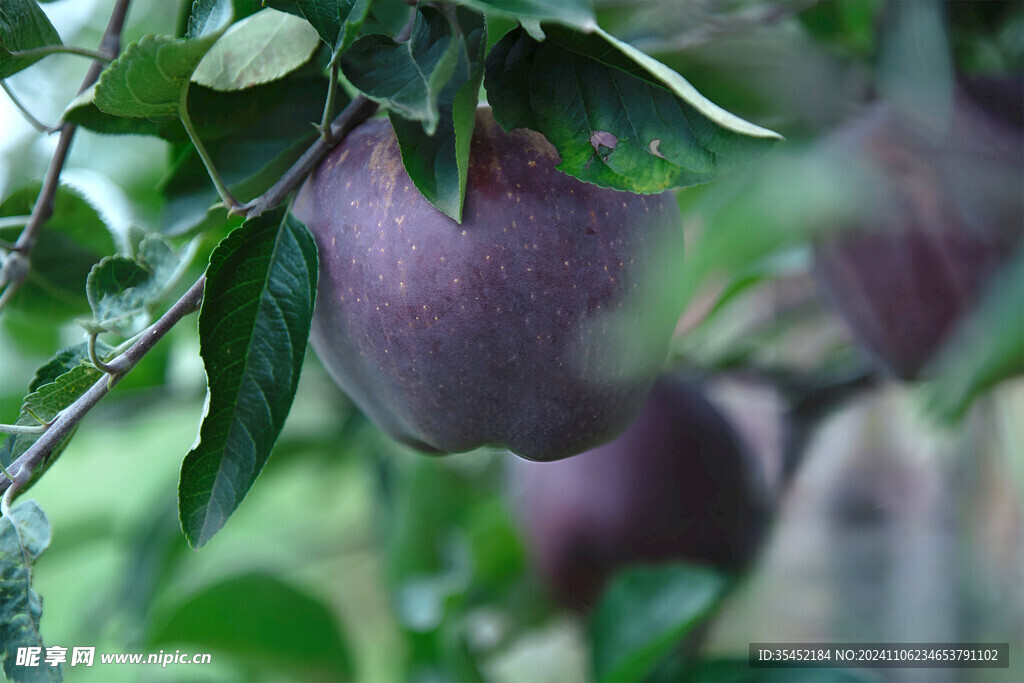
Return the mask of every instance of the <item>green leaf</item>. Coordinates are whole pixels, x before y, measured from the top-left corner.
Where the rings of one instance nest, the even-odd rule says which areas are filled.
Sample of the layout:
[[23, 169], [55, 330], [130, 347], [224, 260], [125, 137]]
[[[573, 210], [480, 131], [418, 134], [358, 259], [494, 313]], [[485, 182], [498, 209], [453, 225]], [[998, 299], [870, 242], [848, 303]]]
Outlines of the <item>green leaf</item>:
[[319, 43], [317, 34], [307, 21], [273, 9], [265, 9], [231, 26], [205, 55], [191, 76], [192, 81], [218, 91], [240, 90], [280, 79], [297, 69], [310, 60]]
[[748, 163], [779, 139], [779, 135], [745, 121], [715, 106], [673, 70], [597, 28], [591, 35], [549, 25], [548, 39], [541, 43], [528, 36], [523, 29], [513, 29], [495, 45], [487, 59], [486, 87], [496, 120], [507, 130], [526, 126], [539, 131], [555, 146], [562, 159], [558, 169], [587, 182], [624, 191], [650, 193], [706, 182]]
[[119, 332], [124, 336], [130, 336], [139, 331], [149, 322], [151, 310], [164, 294], [176, 272], [180, 259], [171, 246], [160, 235], [148, 234], [138, 244], [138, 254], [136, 258], [119, 255], [104, 258], [91, 270], [87, 283], [87, 295], [95, 318], [84, 325], [91, 331]]
[[[34, 392], [42, 386], [56, 381], [58, 377], [89, 360], [88, 342], [82, 342], [60, 350], [46, 363], [37, 369], [35, 376], [29, 387], [29, 392]], [[96, 343], [96, 352], [102, 358], [107, 358], [113, 349], [98, 339]]]
[[54, 45], [62, 45], [61, 38], [45, 14], [34, 0], [4, 0], [0, 12], [0, 79], [4, 79], [28, 67], [43, 58], [42, 56], [14, 57], [12, 53]]
[[531, 34], [542, 40], [544, 34], [539, 28], [539, 22], [552, 22], [589, 32], [597, 28], [591, 0], [456, 0], [461, 4], [468, 6], [479, 12], [509, 17], [523, 24]]
[[234, 5], [231, 0], [193, 0], [184, 38], [191, 41], [204, 41], [212, 38], [214, 42], [233, 21]]
[[340, 55], [353, 43], [367, 15], [372, 0], [266, 0], [265, 4], [276, 9], [303, 16], [316, 31], [323, 42], [327, 44], [335, 55]]
[[839, 667], [835, 668], [751, 668], [747, 659], [717, 659], [700, 661], [687, 668], [677, 676], [671, 676], [675, 680], [698, 683], [713, 681], [717, 683], [874, 683], [880, 679], [866, 671]]
[[627, 569], [617, 574], [603, 594], [592, 616], [590, 624], [594, 676], [600, 681], [640, 680], [664, 657], [672, 651], [682, 638], [708, 614], [721, 597], [728, 583], [723, 574], [708, 568], [677, 564], [657, 566]]
[[1004, 379], [1024, 373], [1024, 251], [1020, 251], [1015, 258], [1008, 263], [990, 280], [978, 305], [972, 313], [961, 321], [924, 374], [937, 379], [926, 386], [929, 410], [938, 418], [951, 423], [963, 417], [974, 399]]
[[[15, 424], [25, 426], [38, 426], [41, 420], [47, 422], [52, 421], [62, 410], [70, 405], [89, 389], [104, 374], [93, 366], [78, 359], [78, 353], [65, 349], [38, 371], [31, 391], [24, 399], [20, 414]], [[7, 467], [28, 450], [40, 436], [39, 434], [8, 436], [0, 446], [0, 463]], [[21, 493], [27, 491], [59, 457], [75, 433], [74, 429], [62, 439], [55, 446], [33, 473], [30, 482], [21, 489]], [[42, 382], [63, 366], [69, 366], [66, 371], [54, 377], [52, 381]], [[110, 351], [107, 346], [98, 346], [97, 353], [101, 355]], [[66, 354], [62, 362], [57, 360], [62, 354]], [[69, 365], [77, 359], [79, 364]]]
[[54, 419], [60, 411], [69, 406], [80, 397], [102, 376], [102, 372], [91, 365], [83, 362], [57, 377], [53, 382], [42, 384], [34, 391], [27, 395], [24, 401], [24, 409], [29, 411], [36, 416], [48, 422]]
[[253, 573], [232, 577], [210, 586], [185, 600], [153, 635], [149, 644], [155, 646], [189, 643], [200, 651], [214, 651], [235, 656], [247, 664], [299, 673], [302, 680], [351, 680], [354, 672], [353, 662], [345, 639], [333, 614], [324, 601], [300, 591], [269, 574]]
[[191, 76], [200, 62], [231, 22], [232, 8], [229, 0], [196, 0], [185, 39], [175, 39], [169, 36], [147, 35], [131, 45], [102, 72], [93, 97], [93, 103], [104, 113], [122, 117], [169, 118], [177, 115], [187, 93]]
[[142, 135], [167, 137], [175, 127], [181, 128], [177, 119], [152, 120], [147, 118], [134, 118], [106, 113], [97, 106], [95, 101], [98, 82], [94, 84], [77, 95], [67, 106], [62, 115], [62, 121], [78, 125], [93, 131], [107, 134], [128, 135]]
[[189, 249], [176, 250], [165, 238], [158, 234], [142, 232], [142, 237], [136, 248], [136, 256], [138, 260], [149, 273], [156, 290], [161, 293], [169, 286], [173, 284], [172, 280], [182, 262], [183, 252], [187, 253]]
[[455, 43], [458, 59], [454, 74], [441, 91], [438, 102], [439, 124], [434, 135], [428, 135], [419, 124], [404, 119], [393, 113], [390, 118], [399, 143], [405, 168], [419, 191], [437, 208], [457, 221], [461, 221], [469, 164], [470, 144], [473, 132], [480, 85], [483, 77], [484, 57], [487, 41], [484, 17], [460, 7], [455, 11], [460, 30]]
[[102, 330], [141, 311], [141, 306], [137, 305], [138, 299], [135, 295], [149, 279], [150, 275], [134, 258], [118, 255], [105, 258], [93, 267], [87, 282], [87, 294], [94, 313], [96, 325]]
[[179, 489], [179, 508], [183, 531], [193, 547], [202, 547], [222, 526], [247, 493], [268, 458], [289, 411], [295, 393], [308, 338], [316, 290], [317, 260], [315, 243], [303, 225], [279, 209], [249, 221], [229, 235], [211, 255], [202, 307], [199, 318], [200, 348], [208, 379], [207, 407], [198, 441], [183, 461]]
[[407, 42], [398, 43], [388, 36], [377, 34], [360, 37], [340, 59], [341, 69], [349, 82], [368, 98], [385, 106], [388, 110], [409, 120], [422, 122], [426, 135], [433, 135], [439, 123], [438, 100], [441, 90], [451, 77], [458, 62], [459, 53], [450, 23], [443, 13], [430, 7], [421, 7], [417, 11], [411, 36]]
[[[96, 208], [69, 186], [60, 186], [56, 194], [53, 214], [39, 235], [31, 256], [31, 269], [25, 282], [11, 302], [12, 306], [33, 316], [60, 320], [86, 313], [89, 309], [85, 293], [86, 282], [91, 266], [105, 256], [115, 252], [117, 248], [110, 231]], [[29, 215], [39, 194], [40, 183], [31, 183], [16, 190], [0, 204], [0, 216]], [[0, 231], [0, 239], [15, 241], [22, 227], [10, 227]]]
[[[188, 109], [199, 136], [208, 145], [220, 140], [236, 136], [263, 121], [272, 120], [289, 132], [301, 127], [303, 135], [312, 128], [309, 123], [319, 119], [319, 112], [313, 118], [303, 114], [292, 120], [293, 103], [297, 97], [302, 101], [316, 99], [317, 109], [322, 110], [325, 81], [318, 72], [314, 77], [312, 68], [305, 69], [285, 79], [239, 91], [216, 91], [193, 82], [189, 89]], [[104, 134], [131, 134], [156, 136], [174, 143], [188, 143], [189, 139], [182, 125], [176, 118], [154, 121], [143, 118], [125, 118], [104, 113], [94, 104], [95, 85], [79, 94], [64, 111], [63, 120]]]
[[[59, 666], [52, 667], [45, 664], [45, 648], [40, 630], [40, 621], [42, 614], [42, 597], [32, 589], [32, 566], [49, 545], [51, 537], [49, 522], [36, 501], [26, 501], [13, 507], [9, 516], [0, 518], [0, 642], [3, 648], [3, 671], [8, 680], [26, 682], [63, 680]], [[18, 666], [16, 658], [18, 647], [42, 648], [39, 667]]]

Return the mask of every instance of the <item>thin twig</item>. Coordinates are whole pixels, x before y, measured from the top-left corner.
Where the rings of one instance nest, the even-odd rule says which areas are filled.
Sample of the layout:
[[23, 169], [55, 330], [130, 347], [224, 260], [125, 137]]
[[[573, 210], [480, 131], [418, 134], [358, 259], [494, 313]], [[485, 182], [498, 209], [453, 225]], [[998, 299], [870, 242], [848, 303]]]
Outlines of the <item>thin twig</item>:
[[289, 168], [275, 184], [260, 196], [242, 205], [236, 212], [248, 218], [253, 218], [278, 205], [295, 189], [299, 186], [336, 143], [343, 139], [351, 129], [372, 115], [377, 109], [378, 105], [359, 94], [345, 108], [331, 124], [329, 138], [334, 142], [330, 144], [324, 136], [319, 136], [293, 166]]
[[[65, 164], [76, 129], [76, 125], [66, 122], [59, 127], [61, 134], [41, 189], [33, 208], [31, 215], [14, 246], [15, 250], [28, 259], [39, 232], [53, 213], [53, 207], [61, 173]], [[121, 32], [126, 18], [130, 0], [117, 0], [106, 29], [100, 43], [98, 52], [114, 60], [120, 50]], [[0, 312], [24, 281], [25, 272], [20, 277], [0, 282], [0, 288], [6, 283], [6, 288], [0, 298]], [[99, 61], [94, 61], [87, 72], [79, 90], [80, 93], [89, 87], [96, 81], [105, 65]]]
[[192, 121], [187, 105], [188, 88], [187, 84], [183, 91], [178, 109], [178, 116], [195, 150], [205, 167], [209, 176], [228, 211], [233, 214], [238, 213], [241, 204], [231, 193], [215, 165], [212, 158], [207, 151]]
[[84, 57], [98, 61], [105, 64], [110, 62], [114, 58], [101, 51], [66, 45], [48, 45], [20, 51], [9, 52], [9, 58], [41, 58], [53, 54], [70, 54]]
[[[26, 215], [18, 215], [14, 216], [10, 216], [0, 217], [0, 229], [4, 229], [10, 227], [22, 226], [26, 225], [30, 217]], [[13, 249], [14, 245], [13, 243], [6, 243], [0, 240], [0, 246], [3, 246], [4, 248]]]
[[14, 435], [25, 435], [38, 434], [43, 433], [46, 429], [48, 427], [44, 424], [30, 426], [26, 425], [8, 424], [0, 424], [0, 433]]
[[182, 318], [198, 309], [202, 300], [206, 276], [201, 276], [190, 288], [162, 317], [155, 322], [125, 351], [107, 365], [112, 374], [106, 374], [95, 382], [85, 393], [60, 413], [41, 437], [23, 454], [8, 466], [8, 471], [14, 475], [13, 482], [5, 478], [0, 482], [0, 493], [11, 487], [19, 489], [27, 483], [38, 466], [60, 441], [67, 436], [78, 423], [115, 384], [142, 359], [145, 354]]
[[48, 134], [53, 132], [58, 129], [56, 126], [49, 126], [37, 119], [8, 86], [6, 80], [0, 79], [0, 87], [7, 95], [12, 104], [18, 109], [24, 119], [34, 128], [39, 132]]

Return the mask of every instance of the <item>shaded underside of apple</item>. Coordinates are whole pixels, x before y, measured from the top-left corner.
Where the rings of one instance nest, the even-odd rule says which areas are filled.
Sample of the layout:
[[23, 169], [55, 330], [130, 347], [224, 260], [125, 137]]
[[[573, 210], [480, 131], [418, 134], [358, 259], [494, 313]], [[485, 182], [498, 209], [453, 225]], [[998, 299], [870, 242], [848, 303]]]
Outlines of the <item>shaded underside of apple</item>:
[[674, 281], [683, 248], [678, 207], [672, 194], [641, 196], [582, 183], [556, 170], [557, 154], [541, 135], [524, 129], [506, 133], [494, 122], [489, 109], [479, 109], [473, 140], [462, 225], [437, 210], [418, 192], [403, 167], [399, 147], [387, 119], [372, 119], [355, 130], [329, 155], [300, 192], [292, 212], [310, 228], [320, 249], [320, 278], [312, 334], [313, 347], [340, 386], [375, 423], [397, 439], [425, 451], [458, 452], [484, 445], [502, 446], [530, 459], [551, 460], [574, 454], [612, 438], [632, 420], [662, 365], [680, 309]]

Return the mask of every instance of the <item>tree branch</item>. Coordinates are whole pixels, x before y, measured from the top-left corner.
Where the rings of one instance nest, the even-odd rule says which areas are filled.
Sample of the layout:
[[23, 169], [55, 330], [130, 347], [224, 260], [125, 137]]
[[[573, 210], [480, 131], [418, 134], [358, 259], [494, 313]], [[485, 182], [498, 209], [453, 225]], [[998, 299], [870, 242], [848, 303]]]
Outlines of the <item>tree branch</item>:
[[[69, 152], [76, 128], [75, 124], [63, 123], [59, 129], [61, 134], [41, 189], [29, 219], [12, 249], [28, 260], [40, 231], [52, 214], [54, 201], [59, 184], [59, 179]], [[97, 53], [113, 60], [120, 51], [121, 34], [127, 14], [130, 0], [117, 0], [106, 29], [100, 43]], [[0, 287], [7, 285], [0, 299], [0, 308], [12, 299], [14, 294], [24, 281], [28, 269], [19, 271], [20, 276], [12, 277], [0, 282]], [[80, 88], [79, 93], [91, 86], [96, 80], [104, 67], [104, 62], [94, 61], [87, 72]]]
[[99, 379], [82, 395], [56, 417], [43, 434], [28, 450], [13, 462], [7, 469], [14, 477], [13, 481], [4, 478], [0, 483], [0, 494], [13, 486], [17, 491], [27, 483], [38, 466], [61, 440], [65, 438], [77, 424], [144, 355], [182, 318], [198, 309], [202, 300], [206, 276], [201, 276], [190, 288], [165, 314], [148, 328], [123, 353], [106, 365], [111, 374], [105, 374]]
[[788, 392], [789, 404], [789, 422], [784, 440], [782, 477], [785, 482], [792, 478], [805, 456], [808, 444], [825, 418], [849, 400], [880, 385], [883, 379], [874, 368], [864, 367], [853, 369], [843, 374], [805, 385], [800, 390]]
[[[278, 205], [301, 183], [332, 148], [336, 144], [342, 140], [352, 128], [373, 115], [378, 108], [377, 104], [358, 94], [332, 122], [328, 136], [321, 135], [316, 140], [295, 164], [287, 170], [277, 182], [263, 194], [240, 207], [234, 212], [247, 218], [253, 218]], [[328, 142], [327, 137], [333, 142]]]

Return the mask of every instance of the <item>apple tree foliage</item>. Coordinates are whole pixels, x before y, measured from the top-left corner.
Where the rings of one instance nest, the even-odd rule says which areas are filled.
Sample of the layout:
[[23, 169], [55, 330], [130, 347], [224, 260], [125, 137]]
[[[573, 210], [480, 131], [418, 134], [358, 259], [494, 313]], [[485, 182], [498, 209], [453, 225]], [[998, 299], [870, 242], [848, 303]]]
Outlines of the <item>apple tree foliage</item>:
[[[390, 117], [406, 169], [420, 194], [455, 221], [461, 220], [475, 112], [484, 97], [504, 129], [529, 128], [543, 133], [562, 159], [557, 169], [586, 182], [639, 194], [702, 184], [738, 170], [777, 144], [781, 136], [728, 113], [701, 94], [682, 74], [600, 27], [590, 0], [198, 0], [182, 3], [176, 26], [122, 41], [130, 0], [116, 0], [98, 49], [67, 45], [36, 0], [2, 0], [0, 7], [0, 81], [64, 52], [92, 60], [91, 71], [50, 132], [61, 138], [45, 179], [6, 191], [0, 202], [0, 316], [8, 309], [42, 316], [55, 328], [73, 321], [85, 332], [85, 340], [62, 348], [37, 370], [12, 421], [0, 428], [3, 502], [0, 523], [0, 629], [4, 674], [16, 680], [60, 680], [61, 667], [22, 668], [13, 659], [17, 647], [45, 646], [40, 624], [43, 603], [31, 584], [33, 566], [50, 541], [47, 517], [33, 501], [14, 502], [57, 462], [83, 416], [130, 373], [178, 322], [198, 310], [199, 351], [206, 373], [208, 394], [197, 441], [183, 457], [177, 494], [180, 527], [191, 548], [201, 548], [227, 523], [265, 466], [290, 412], [306, 350], [317, 284], [317, 249], [307, 229], [287, 211], [289, 197], [316, 164], [354, 126], [379, 111]], [[642, 677], [652, 670], [719, 599], [724, 586], [719, 576], [672, 567], [648, 581], [626, 573], [609, 590], [593, 618], [594, 674], [601, 680]], [[113, 231], [103, 210], [59, 175], [77, 128], [112, 136], [148, 136], [165, 141], [170, 155], [159, 187], [163, 208], [152, 224]], [[168, 643], [184, 622], [208, 623], [225, 610], [245, 609], [245, 621], [256, 623], [278, 603], [296, 604], [307, 621], [323, 625], [319, 650], [335, 653], [314, 663], [329, 674], [352, 675], [342, 639], [318, 603], [267, 575], [238, 576], [193, 597], [165, 627]], [[1018, 367], [1023, 339], [964, 335], [939, 399], [944, 414], [960, 414], [974, 395]], [[770, 253], [785, 230], [759, 227], [757, 204], [772, 192], [771, 182], [754, 175], [743, 198], [720, 206], [727, 226], [746, 223], [742, 237], [722, 231], [755, 251]], [[979, 312], [982, 327], [1022, 308], [1017, 285], [994, 292]], [[261, 636], [241, 630], [230, 639], [212, 630], [209, 641], [228, 651], [244, 651]], [[623, 632], [617, 613], [646, 609], [657, 613], [644, 630]], [[734, 282], [720, 303], [771, 274], [763, 264]], [[270, 658], [291, 659], [310, 643], [294, 642], [283, 632]], [[801, 164], [782, 169], [812, 184], [829, 182]], [[813, 198], [791, 208], [794, 220], [814, 210]], [[451, 499], [472, 508], [483, 504], [463, 491]], [[268, 604], [244, 606], [254, 590], [267, 597]], [[670, 597], [677, 610], [670, 614], [656, 607]], [[710, 272], [695, 268], [681, 286]], [[740, 257], [736, 272], [755, 260]]]

